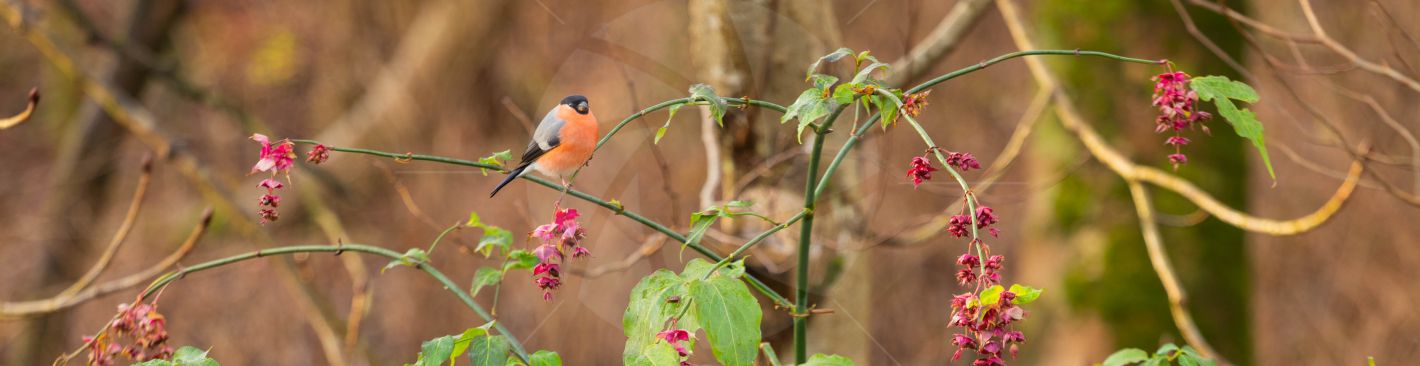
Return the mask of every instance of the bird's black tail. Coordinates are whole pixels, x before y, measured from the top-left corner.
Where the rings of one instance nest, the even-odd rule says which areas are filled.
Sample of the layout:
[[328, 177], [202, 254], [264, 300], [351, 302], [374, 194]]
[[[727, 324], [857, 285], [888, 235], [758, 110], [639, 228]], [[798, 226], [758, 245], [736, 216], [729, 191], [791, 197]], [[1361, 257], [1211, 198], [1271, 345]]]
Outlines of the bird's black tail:
[[490, 198], [494, 197], [501, 189], [523, 174], [525, 170], [529, 167], [529, 164], [522, 164], [514, 169], [508, 174], [506, 178], [495, 187], [490, 194]]

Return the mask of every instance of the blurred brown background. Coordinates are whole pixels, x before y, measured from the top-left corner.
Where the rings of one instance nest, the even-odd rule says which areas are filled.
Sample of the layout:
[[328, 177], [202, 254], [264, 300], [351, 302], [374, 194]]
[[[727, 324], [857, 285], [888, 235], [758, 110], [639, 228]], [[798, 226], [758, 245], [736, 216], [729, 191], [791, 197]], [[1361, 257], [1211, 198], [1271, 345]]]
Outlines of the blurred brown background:
[[[306, 1], [18, 1], [28, 12], [23, 27], [0, 30], [0, 115], [17, 112], [33, 85], [45, 96], [33, 121], [0, 132], [0, 295], [6, 302], [44, 298], [59, 292], [91, 266], [124, 216], [142, 160], [154, 148], [84, 96], [83, 85], [27, 39], [27, 31], [48, 33], [84, 72], [141, 101], [176, 157], [156, 162], [153, 183], [134, 231], [101, 281], [139, 271], [171, 253], [209, 205], [218, 208], [213, 226], [184, 265], [278, 244], [331, 243], [334, 238], [402, 250], [426, 246], [442, 229], [474, 212], [518, 235], [547, 220], [555, 193], [518, 181], [493, 200], [485, 195], [500, 177], [448, 166], [339, 154], [320, 167], [300, 163], [277, 222], [254, 227], [258, 178], [245, 175], [258, 155], [252, 132], [358, 147], [475, 159], [495, 151], [521, 149], [536, 118], [568, 93], [588, 95], [604, 130], [634, 111], [684, 94], [690, 83], [709, 82], [724, 96], [748, 96], [788, 104], [806, 86], [799, 75], [815, 58], [840, 46], [869, 51], [884, 61], [897, 60], [932, 35], [958, 1], [900, 0], [604, 1]], [[1223, 74], [1256, 85], [1263, 101], [1253, 106], [1265, 125], [1278, 180], [1271, 182], [1252, 149], [1220, 122], [1188, 148], [1192, 161], [1177, 173], [1231, 206], [1267, 218], [1291, 219], [1314, 211], [1339, 186], [1352, 147], [1366, 145], [1379, 155], [1360, 189], [1335, 218], [1315, 231], [1285, 238], [1248, 233], [1200, 214], [1191, 202], [1154, 188], [1170, 255], [1191, 296], [1188, 307], [1214, 348], [1237, 364], [1287, 365], [1400, 364], [1420, 358], [1420, 256], [1417, 208], [1400, 197], [1416, 194], [1415, 147], [1383, 120], [1407, 129], [1420, 128], [1420, 92], [1362, 69], [1315, 42], [1292, 47], [1254, 31], [1240, 34], [1231, 21], [1191, 1], [1181, 1], [1203, 33], [1244, 68], [1231, 68], [1191, 36], [1171, 1], [1021, 1], [1036, 44], [1041, 48], [1091, 49], [1150, 59], [1169, 58], [1194, 75]], [[1158, 277], [1149, 265], [1125, 183], [1083, 151], [1076, 139], [1046, 112], [999, 183], [978, 194], [1004, 218], [995, 248], [1008, 256], [1006, 279], [1047, 289], [1032, 309], [1019, 364], [1078, 365], [1098, 362], [1115, 349], [1180, 342]], [[176, 345], [207, 346], [224, 365], [395, 364], [412, 361], [421, 341], [483, 323], [428, 277], [403, 267], [380, 274], [384, 260], [347, 254], [259, 260], [193, 275], [166, 289], [160, 303]], [[918, 239], [907, 233], [926, 225], [961, 194], [945, 177], [914, 191], [901, 174], [923, 146], [914, 134], [900, 126], [872, 134], [839, 173], [822, 212], [814, 257], [815, 304], [837, 312], [810, 321], [810, 352], [838, 353], [871, 365], [944, 364], [950, 359], [948, 301], [955, 291], [952, 262], [965, 245], [944, 233]], [[757, 211], [782, 219], [799, 210], [805, 150], [775, 114], [733, 110], [725, 128], [705, 128], [695, 109], [681, 110], [661, 144], [650, 144], [664, 111], [632, 123], [598, 153], [576, 186], [683, 231], [691, 213], [721, 199], [753, 199]], [[622, 346], [621, 317], [631, 285], [658, 267], [677, 268], [696, 255], [671, 243], [623, 268], [616, 263], [663, 241], [657, 233], [582, 201], [568, 201], [586, 214], [594, 257], [577, 267], [554, 301], [544, 302], [531, 282], [512, 275], [500, 293], [497, 317], [530, 348], [556, 350], [571, 365], [619, 363]], [[939, 143], [952, 150], [974, 152], [986, 166], [997, 159], [1038, 88], [1021, 61], [1011, 61], [936, 87], [921, 119]], [[1152, 130], [1151, 77], [1162, 69], [1095, 59], [1055, 58], [1048, 61], [1095, 128], [1136, 163], [1164, 168], [1166, 150]], [[1319, 21], [1335, 39], [1366, 58], [1415, 79], [1420, 58], [1420, 5], [1412, 1], [1315, 1]], [[98, 328], [138, 291], [129, 289], [36, 319], [0, 320], [0, 362], [15, 365], [47, 364]], [[904, 86], [1016, 49], [992, 1], [973, 1], [979, 8], [958, 44], [918, 70], [894, 70]], [[1305, 16], [1293, 0], [1228, 1], [1226, 5], [1290, 33], [1311, 34]], [[785, 294], [791, 277], [793, 242], [787, 231], [753, 252], [752, 269]], [[434, 264], [464, 285], [486, 260], [469, 252], [478, 231], [460, 230], [433, 257]], [[706, 240], [723, 254], [762, 229], [747, 221], [718, 226]], [[769, 310], [764, 323], [766, 339], [783, 350], [789, 339], [785, 312]], [[707, 174], [707, 150], [715, 152], [718, 175]], [[834, 153], [846, 134], [836, 134], [825, 153]], [[713, 363], [707, 348], [694, 361]]]

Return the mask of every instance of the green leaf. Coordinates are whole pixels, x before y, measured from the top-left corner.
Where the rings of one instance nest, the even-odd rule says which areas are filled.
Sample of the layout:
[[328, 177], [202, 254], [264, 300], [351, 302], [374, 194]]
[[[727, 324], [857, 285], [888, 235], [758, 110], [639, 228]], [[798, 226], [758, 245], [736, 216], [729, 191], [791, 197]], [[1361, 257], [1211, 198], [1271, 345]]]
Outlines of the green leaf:
[[1190, 87], [1197, 93], [1199, 97], [1205, 100], [1211, 100], [1218, 97], [1234, 99], [1250, 103], [1255, 103], [1260, 100], [1259, 96], [1254, 89], [1245, 83], [1231, 80], [1225, 76], [1204, 76], [1200, 77], [1192, 78], [1189, 82]]
[[171, 361], [159, 359], [153, 359], [145, 362], [133, 364], [132, 366], [172, 366], [176, 365], [171, 362]]
[[814, 354], [801, 366], [855, 366], [855, 363], [850, 359], [844, 356], [834, 355]]
[[1190, 86], [1200, 99], [1206, 101], [1213, 101], [1220, 115], [1232, 125], [1236, 134], [1251, 141], [1254, 146], [1258, 151], [1272, 179], [1276, 179], [1275, 172], [1271, 164], [1263, 135], [1263, 126], [1254, 113], [1246, 108], [1239, 109], [1231, 100], [1237, 100], [1250, 103], [1256, 103], [1260, 98], [1253, 88], [1242, 82], [1230, 80], [1224, 76], [1204, 76], [1191, 79]]
[[171, 364], [177, 366], [219, 366], [218, 362], [208, 357], [208, 351], [189, 346], [183, 346], [174, 352]]
[[1173, 352], [1179, 349], [1174, 343], [1168, 343], [1161, 346], [1155, 353], [1155, 355], [1167, 357]]
[[827, 116], [830, 112], [827, 100], [823, 89], [812, 88], [805, 91], [797, 98], [793, 104], [786, 108], [787, 112], [781, 117], [781, 123], [797, 118], [799, 122], [797, 129], [799, 142], [802, 143], [801, 135], [804, 129], [816, 120]]
[[878, 118], [878, 122], [886, 132], [887, 127], [893, 123], [897, 122], [897, 107], [901, 104], [888, 96], [876, 95], [872, 97], [874, 107], [875, 105], [882, 118]]
[[505, 229], [499, 227], [488, 225], [483, 225], [483, 234], [474, 251], [481, 253], [486, 257], [490, 257], [496, 249], [500, 248], [505, 252], [509, 250], [513, 241], [513, 236], [511, 232]]
[[508, 357], [505, 361], [504, 366], [529, 366], [516, 357], [512, 356], [508, 356]]
[[1105, 366], [1121, 366], [1141, 362], [1149, 359], [1148, 354], [1143, 350], [1135, 348], [1128, 348], [1117, 351], [1106, 358], [1102, 365]]
[[485, 335], [474, 339], [471, 343], [469, 350], [470, 359], [473, 366], [503, 366], [509, 352], [510, 344], [505, 335]]
[[700, 212], [692, 213], [690, 226], [691, 230], [687, 233], [685, 246], [691, 246], [699, 243], [712, 224], [716, 222], [720, 216], [720, 209], [712, 208]]
[[399, 266], [412, 266], [429, 261], [429, 257], [423, 249], [417, 248], [411, 248], [404, 253], [400, 258], [392, 261], [382, 268], [381, 272]]
[[1001, 285], [994, 285], [982, 291], [980, 296], [981, 300], [981, 304], [989, 306], [999, 302], [1001, 293], [1005, 290]]
[[847, 56], [853, 55], [853, 51], [848, 48], [841, 48], [820, 58], [810, 65], [806, 73], [806, 80], [812, 78], [812, 76], [824, 62], [835, 62]]
[[492, 268], [485, 267], [478, 269], [474, 277], [472, 287], [470, 291], [472, 296], [477, 296], [480, 290], [484, 287], [498, 285], [503, 278], [503, 271]]
[[[505, 161], [513, 159], [513, 157], [510, 150], [503, 150], [505, 151], [496, 152], [488, 156], [480, 158], [478, 162], [480, 163], [492, 165], [506, 169]], [[488, 168], [480, 168], [481, 173], [485, 176], [487, 175]]]
[[455, 337], [451, 336], [443, 336], [423, 342], [415, 366], [438, 366], [449, 360], [453, 352]]
[[872, 73], [878, 70], [882, 70], [884, 74], [889, 70], [890, 66], [889, 64], [874, 61], [866, 67], [858, 71], [858, 72], [852, 80], [851, 83], [855, 84], [859, 84], [871, 81], [878, 81], [879, 79], [872, 78]]
[[623, 354], [624, 365], [633, 366], [656, 366], [679, 365], [680, 360], [678, 354], [670, 344], [663, 342], [657, 342], [650, 345], [633, 349], [628, 347]]
[[1024, 305], [1034, 301], [1040, 296], [1043, 290], [1017, 284], [1013, 284], [1008, 290], [1017, 296], [1013, 299], [1012, 303], [1018, 305]]
[[694, 310], [707, 336], [714, 356], [723, 364], [729, 366], [752, 365], [758, 352], [758, 345], [761, 340], [760, 325], [762, 316], [760, 307], [747, 286], [743, 281], [725, 276], [712, 276], [705, 280], [693, 280], [689, 282], [689, 292], [694, 301]]
[[665, 134], [679, 109], [685, 105], [681, 104], [670, 106], [669, 111], [669, 115], [666, 121], [663, 126], [658, 129], [653, 140], [653, 144], [658, 144]]
[[839, 84], [834, 90], [832, 97], [832, 102], [836, 105], [847, 105], [853, 102], [854, 98], [856, 97], [856, 93], [853, 89], [861, 86], [857, 84]]
[[[687, 287], [683, 278], [668, 270], [661, 269], [643, 278], [631, 291], [630, 300], [624, 313], [622, 327], [627, 338], [622, 360], [627, 364], [642, 364], [655, 365], [660, 363], [639, 363], [648, 360], [661, 360], [661, 346], [668, 350], [672, 360], [677, 358], [674, 350], [663, 342], [656, 342], [655, 334], [662, 331], [667, 320], [681, 313], [690, 301]], [[677, 327], [693, 333], [700, 328], [694, 312], [685, 311], [685, 315], [677, 322]]]
[[529, 270], [535, 267], [540, 261], [536, 256], [536, 255], [526, 250], [519, 249], [509, 252], [503, 268], [504, 271], [516, 269], [522, 269]]
[[456, 365], [458, 357], [463, 355], [470, 346], [473, 340], [479, 337], [487, 334], [487, 329], [478, 327], [468, 329], [456, 339], [449, 357], [451, 366]]
[[562, 361], [559, 355], [555, 352], [543, 350], [539, 350], [532, 354], [529, 359], [531, 364], [530, 366], [562, 366]]
[[471, 211], [468, 219], [464, 224], [465, 227], [483, 228], [485, 225], [476, 211]]
[[723, 119], [728, 109], [727, 103], [717, 95], [715, 91], [711, 86], [704, 84], [695, 84], [690, 87], [691, 99], [694, 101], [703, 101], [707, 103], [710, 108], [712, 115], [719, 126], [723, 127]]

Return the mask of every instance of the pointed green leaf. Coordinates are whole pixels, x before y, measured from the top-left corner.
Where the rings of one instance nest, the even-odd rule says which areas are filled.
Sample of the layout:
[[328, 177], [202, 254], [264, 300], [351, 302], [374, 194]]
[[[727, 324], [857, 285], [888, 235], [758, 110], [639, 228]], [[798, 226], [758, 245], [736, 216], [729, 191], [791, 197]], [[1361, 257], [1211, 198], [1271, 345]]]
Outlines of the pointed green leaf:
[[801, 366], [855, 366], [855, 363], [849, 358], [837, 355], [814, 354]]
[[874, 61], [866, 67], [859, 70], [850, 83], [857, 84], [880, 80], [872, 78], [872, 72], [880, 70], [885, 74], [890, 68], [889, 64]]
[[839, 81], [839, 78], [833, 75], [819, 74], [815, 74], [811, 76], [812, 85], [822, 94]]
[[806, 75], [806, 80], [812, 77], [812, 76], [824, 62], [835, 62], [847, 56], [853, 55], [853, 50], [846, 48], [840, 48], [840, 49], [821, 57], [809, 66]]
[[451, 353], [449, 357], [451, 366], [456, 365], [458, 357], [462, 356], [471, 345], [472, 341], [476, 338], [487, 334], [487, 330], [483, 328], [476, 327], [468, 329], [456, 339]]
[[834, 105], [847, 105], [853, 102], [854, 98], [856, 97], [856, 93], [853, 89], [856, 87], [861, 87], [857, 84], [841, 84], [834, 88], [832, 96], [832, 101]]
[[1001, 285], [994, 285], [983, 290], [980, 296], [981, 300], [981, 304], [989, 306], [997, 303], [1000, 299], [1000, 295], [1004, 290]]
[[1012, 303], [1018, 305], [1024, 305], [1034, 301], [1040, 296], [1043, 290], [1017, 284], [1013, 284], [1008, 290], [1017, 296], [1013, 299]]
[[466, 227], [482, 227], [481, 217], [475, 212], [470, 212], [469, 217], [465, 224]]
[[723, 119], [728, 109], [727, 103], [716, 94], [714, 89], [710, 86], [705, 84], [694, 84], [689, 90], [693, 101], [703, 101], [707, 103], [717, 124], [723, 127]]
[[1213, 101], [1220, 115], [1232, 125], [1236, 134], [1251, 141], [1254, 146], [1258, 151], [1272, 179], [1276, 179], [1275, 172], [1271, 164], [1263, 135], [1263, 126], [1254, 113], [1246, 108], [1239, 109], [1231, 100], [1237, 100], [1255, 104], [1260, 99], [1254, 89], [1242, 82], [1229, 80], [1226, 76], [1204, 76], [1191, 79], [1189, 85], [1202, 101]]
[[1189, 85], [1198, 95], [1198, 96], [1206, 101], [1220, 97], [1234, 99], [1250, 103], [1255, 103], [1260, 100], [1259, 96], [1254, 89], [1244, 82], [1231, 80], [1225, 76], [1204, 76], [1193, 78], [1189, 81]]
[[490, 257], [496, 249], [501, 249], [505, 252], [509, 249], [513, 241], [513, 236], [510, 231], [498, 227], [487, 225], [483, 225], [483, 234], [474, 251], [481, 253], [486, 257]]
[[624, 365], [631, 366], [656, 366], [679, 365], [680, 360], [678, 354], [672, 346], [665, 342], [657, 342], [647, 346], [634, 349], [628, 347], [623, 354], [623, 359]]
[[[478, 162], [480, 163], [492, 165], [501, 168], [506, 168], [504, 161], [511, 160], [513, 157], [510, 150], [506, 150], [492, 153], [491, 155], [480, 158]], [[488, 169], [486, 168], [480, 168], [481, 173], [486, 177]]]
[[469, 348], [470, 360], [473, 366], [503, 366], [510, 349], [510, 344], [505, 335], [485, 335], [474, 339]]
[[497, 285], [503, 280], [503, 271], [492, 268], [485, 267], [483, 268], [479, 268], [474, 277], [472, 287], [470, 291], [472, 296], [477, 296], [480, 290], [485, 287]]
[[183, 346], [173, 353], [172, 358], [172, 364], [176, 366], [219, 366], [218, 362], [208, 357], [208, 351], [189, 346]]
[[690, 229], [686, 236], [686, 241], [685, 246], [691, 246], [699, 243], [712, 224], [714, 224], [720, 217], [720, 210], [712, 208], [704, 211], [693, 213], [691, 218]]
[[1149, 359], [1148, 354], [1143, 350], [1135, 348], [1127, 348], [1118, 351], [1110, 355], [1102, 364], [1104, 366], [1121, 366], [1141, 362]]
[[562, 366], [563, 364], [559, 355], [555, 352], [543, 350], [539, 350], [530, 356], [529, 360], [531, 364], [530, 366]]
[[392, 261], [381, 269], [382, 274], [386, 270], [399, 266], [413, 266], [420, 263], [424, 263], [429, 261], [429, 258], [427, 254], [423, 249], [417, 248], [411, 248], [404, 253], [400, 258]]
[[683, 104], [679, 104], [669, 107], [669, 115], [666, 121], [663, 126], [658, 129], [653, 140], [653, 144], [658, 144], [667, 131], [676, 114]]
[[707, 279], [690, 281], [689, 292], [694, 301], [694, 311], [705, 332], [714, 355], [722, 364], [730, 366], [752, 365], [758, 353], [758, 345], [761, 340], [760, 325], [762, 316], [760, 307], [747, 286], [743, 281], [725, 276], [712, 276]]
[[1172, 343], [1168, 343], [1161, 346], [1155, 353], [1155, 355], [1162, 356], [1169, 356], [1173, 352], [1179, 350], [1178, 346]]
[[519, 269], [529, 270], [535, 267], [540, 261], [534, 254], [526, 250], [519, 249], [509, 252], [503, 268], [504, 271]]
[[423, 342], [416, 366], [438, 366], [443, 364], [450, 359], [454, 347], [455, 337], [451, 336], [443, 336]]
[[[668, 270], [661, 269], [645, 277], [632, 289], [629, 302], [623, 317], [623, 331], [627, 338], [623, 354], [623, 361], [627, 364], [638, 364], [637, 360], [657, 360], [660, 353], [657, 349], [662, 346], [669, 350], [673, 360], [676, 352], [663, 342], [657, 343], [654, 335], [663, 330], [667, 320], [681, 313], [690, 301], [687, 287], [683, 278]], [[677, 323], [677, 327], [692, 332], [701, 329], [694, 313], [686, 310], [684, 315]]]

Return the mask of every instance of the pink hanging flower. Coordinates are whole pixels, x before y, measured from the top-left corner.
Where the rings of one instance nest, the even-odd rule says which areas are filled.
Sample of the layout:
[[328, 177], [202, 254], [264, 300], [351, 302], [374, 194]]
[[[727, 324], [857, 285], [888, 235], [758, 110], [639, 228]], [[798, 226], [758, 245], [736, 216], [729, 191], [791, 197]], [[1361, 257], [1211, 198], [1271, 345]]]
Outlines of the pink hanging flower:
[[1156, 132], [1161, 133], [1171, 130], [1175, 135], [1166, 139], [1165, 143], [1174, 147], [1176, 151], [1167, 157], [1175, 170], [1187, 162], [1187, 158], [1182, 152], [1182, 146], [1187, 145], [1192, 141], [1182, 136], [1182, 131], [1196, 125], [1200, 126], [1204, 132], [1208, 134], [1208, 127], [1202, 123], [1212, 118], [1211, 114], [1197, 110], [1198, 98], [1197, 93], [1190, 88], [1189, 75], [1183, 72], [1175, 72], [1171, 71], [1155, 76], [1155, 85], [1152, 105], [1159, 109], [1159, 115], [1155, 118]]
[[559, 262], [564, 262], [569, 251], [573, 258], [582, 258], [590, 255], [589, 250], [580, 244], [587, 234], [576, 220], [580, 215], [574, 208], [555, 210], [553, 222], [537, 226], [529, 236], [543, 242], [532, 251], [540, 262], [533, 270], [533, 275], [538, 277], [535, 281], [539, 288], [544, 290], [544, 300], [552, 300], [552, 293], [561, 283], [560, 277], [561, 271]]
[[308, 152], [306, 161], [317, 165], [323, 163], [329, 159], [329, 148], [322, 144], [317, 144]]
[[910, 163], [910, 168], [907, 173], [907, 177], [911, 179], [914, 185], [914, 188], [918, 187], [923, 182], [931, 179], [931, 172], [938, 170], [930, 165], [930, 161], [924, 156], [915, 156]]
[[261, 144], [261, 148], [259, 160], [253, 167], [249, 174], [268, 171], [274, 169], [277, 171], [288, 171], [292, 165], [295, 157], [294, 148], [294, 144], [288, 139], [284, 139], [273, 144], [268, 137], [262, 134], [254, 134], [249, 138]]

